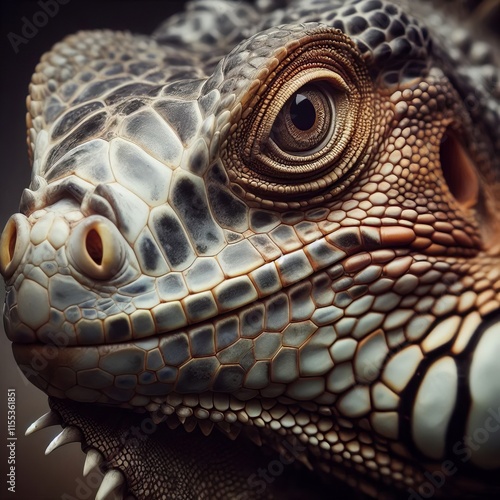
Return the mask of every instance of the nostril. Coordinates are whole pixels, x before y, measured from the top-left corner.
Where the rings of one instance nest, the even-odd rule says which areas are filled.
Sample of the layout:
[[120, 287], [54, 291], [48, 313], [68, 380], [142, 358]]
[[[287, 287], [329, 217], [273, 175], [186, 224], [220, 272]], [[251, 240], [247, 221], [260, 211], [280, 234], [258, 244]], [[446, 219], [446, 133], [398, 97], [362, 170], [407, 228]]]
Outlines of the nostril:
[[14, 257], [16, 244], [17, 240], [17, 227], [13, 223], [13, 228], [10, 235], [8, 247], [8, 255], [9, 263], [11, 262]]
[[4, 274], [9, 265], [12, 261], [14, 257], [15, 253], [15, 249], [17, 238], [17, 230], [16, 225], [13, 219], [9, 219], [5, 227], [1, 237], [0, 257], [2, 274]]
[[91, 229], [88, 233], [86, 239], [86, 249], [91, 259], [99, 266], [102, 264], [103, 258], [103, 243], [101, 238], [99, 234], [95, 229]]
[[3, 277], [7, 279], [11, 276], [20, 263], [29, 242], [29, 224], [24, 216], [20, 214], [16, 214], [8, 220], [0, 238], [0, 271]]
[[76, 227], [68, 242], [69, 257], [70, 255], [73, 266], [88, 277], [97, 280], [104, 280], [109, 279], [116, 275], [120, 269], [124, 259], [123, 244], [120, 236], [116, 228], [111, 222], [100, 217], [92, 217]]

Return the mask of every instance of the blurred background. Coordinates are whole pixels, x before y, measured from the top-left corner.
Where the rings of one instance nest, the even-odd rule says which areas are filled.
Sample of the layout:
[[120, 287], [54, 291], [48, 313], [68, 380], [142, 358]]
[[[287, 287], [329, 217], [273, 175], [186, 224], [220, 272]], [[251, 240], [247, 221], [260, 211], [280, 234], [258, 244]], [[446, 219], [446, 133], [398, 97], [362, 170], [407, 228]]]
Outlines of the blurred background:
[[[93, 1], [61, 0], [61, 5], [55, 0], [21, 1], [8, 0], [0, 2], [0, 73], [0, 225], [2, 229], [11, 214], [17, 211], [22, 190], [29, 185], [30, 171], [26, 143], [25, 117], [26, 111], [25, 104], [29, 81], [36, 65], [42, 54], [67, 35], [83, 29], [113, 29], [149, 34], [168, 16], [183, 9], [185, 1]], [[61, 430], [60, 426], [51, 427], [28, 437], [23, 436], [26, 429], [36, 418], [48, 411], [47, 397], [24, 378], [14, 361], [10, 343], [3, 332], [3, 324], [0, 328], [0, 419], [2, 442], [0, 448], [0, 468], [2, 480], [0, 487], [0, 498], [12, 500], [74, 500], [95, 497], [96, 485], [82, 477], [84, 455], [77, 443], [65, 446], [46, 457], [44, 451], [48, 444]], [[7, 490], [6, 476], [8, 451], [6, 447], [7, 415], [7, 389], [16, 389], [17, 400], [16, 425], [17, 444], [16, 453], [16, 492], [12, 493]], [[47, 20], [34, 36], [21, 42], [23, 26], [43, 11], [42, 4], [52, 4], [52, 13], [58, 6], [58, 12]], [[0, 278], [0, 302], [4, 300], [4, 286]]]

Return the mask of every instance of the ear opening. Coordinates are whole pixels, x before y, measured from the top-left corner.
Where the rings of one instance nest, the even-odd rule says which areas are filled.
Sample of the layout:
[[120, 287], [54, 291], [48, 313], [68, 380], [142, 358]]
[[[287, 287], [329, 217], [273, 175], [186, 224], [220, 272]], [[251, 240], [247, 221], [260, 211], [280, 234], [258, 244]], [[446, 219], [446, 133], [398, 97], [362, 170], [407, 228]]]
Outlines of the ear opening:
[[479, 182], [478, 175], [472, 161], [460, 141], [453, 132], [447, 131], [443, 138], [440, 151], [440, 159], [442, 172], [450, 192], [457, 202], [465, 209], [473, 208], [478, 203], [479, 189]]
[[442, 172], [450, 193], [462, 208], [466, 210], [474, 208], [479, 225], [480, 236], [483, 249], [491, 255], [500, 255], [500, 241], [498, 236], [500, 232], [500, 224], [499, 207], [500, 191], [496, 184], [480, 183], [479, 174], [460, 139], [453, 131], [448, 130], [444, 136], [441, 144], [440, 157]]

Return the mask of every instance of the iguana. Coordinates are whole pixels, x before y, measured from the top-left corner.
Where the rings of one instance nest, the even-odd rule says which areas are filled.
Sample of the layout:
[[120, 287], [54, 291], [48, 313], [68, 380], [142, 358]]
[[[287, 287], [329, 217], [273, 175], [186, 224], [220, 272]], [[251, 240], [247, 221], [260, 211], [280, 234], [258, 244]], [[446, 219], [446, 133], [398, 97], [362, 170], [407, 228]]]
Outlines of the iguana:
[[49, 395], [52, 410], [33, 424], [29, 432], [58, 423], [64, 428], [48, 449], [78, 440], [87, 456], [86, 473], [99, 466], [106, 474], [96, 498], [129, 497], [140, 499], [241, 498], [339, 498], [339, 479], [361, 495], [377, 498], [498, 498], [500, 462], [500, 167], [498, 38], [473, 17], [494, 13], [496, 2], [484, 2], [466, 19], [471, 2], [388, 2], [380, 0], [259, 1], [254, 3], [199, 0], [163, 23], [151, 36], [109, 31], [85, 31], [68, 37], [43, 56], [30, 84], [27, 121], [32, 181], [21, 197], [20, 212], [9, 219], [0, 240], [0, 269], [6, 283], [4, 322], [18, 364], [34, 384]]

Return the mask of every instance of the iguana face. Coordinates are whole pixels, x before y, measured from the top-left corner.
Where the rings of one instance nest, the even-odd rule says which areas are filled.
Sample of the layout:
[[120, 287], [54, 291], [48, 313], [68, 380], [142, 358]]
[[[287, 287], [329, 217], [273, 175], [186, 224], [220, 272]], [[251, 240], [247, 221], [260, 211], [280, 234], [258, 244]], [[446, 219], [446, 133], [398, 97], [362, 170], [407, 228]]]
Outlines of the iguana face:
[[[261, 498], [279, 496], [282, 487], [260, 475], [258, 452], [248, 440], [281, 454], [282, 463], [301, 463], [324, 478], [339, 477], [372, 497], [403, 491], [422, 493], [426, 480], [446, 477], [437, 494], [496, 492], [495, 474], [500, 466], [500, 326], [500, 275], [498, 209], [498, 94], [485, 79], [493, 70], [471, 52], [462, 67], [425, 25], [396, 5], [369, 0], [295, 5], [263, 15], [249, 5], [205, 3], [165, 23], [152, 38], [112, 32], [83, 32], [66, 39], [42, 59], [30, 86], [28, 125], [34, 176], [21, 201], [21, 212], [9, 219], [0, 242], [0, 267], [7, 286], [4, 320], [17, 362], [33, 383], [49, 394], [54, 412], [35, 427], [61, 420], [66, 428], [52, 447], [69, 440], [81, 440], [90, 467], [102, 462], [109, 475], [102, 493], [120, 485], [138, 498]], [[145, 442], [119, 441], [128, 427], [148, 421], [152, 432]], [[445, 474], [441, 464], [451, 461], [459, 473]], [[476, 107], [466, 100], [475, 91]], [[211, 23], [203, 34], [201, 22]]]

